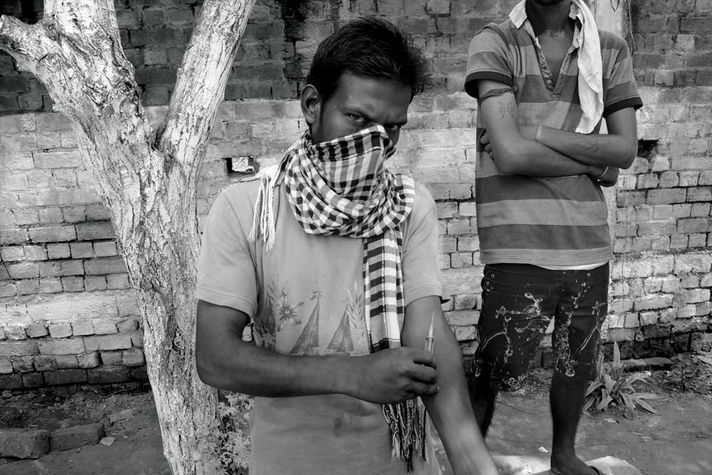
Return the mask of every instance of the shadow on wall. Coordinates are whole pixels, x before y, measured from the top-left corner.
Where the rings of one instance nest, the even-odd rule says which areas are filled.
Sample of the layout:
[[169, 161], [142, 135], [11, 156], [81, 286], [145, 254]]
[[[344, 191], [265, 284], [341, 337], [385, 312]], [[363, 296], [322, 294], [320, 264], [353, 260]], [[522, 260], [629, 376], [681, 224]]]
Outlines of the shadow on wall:
[[43, 17], [44, 4], [43, 0], [4, 0], [0, 2], [0, 15], [8, 15], [17, 18], [26, 23], [33, 24], [38, 22]]

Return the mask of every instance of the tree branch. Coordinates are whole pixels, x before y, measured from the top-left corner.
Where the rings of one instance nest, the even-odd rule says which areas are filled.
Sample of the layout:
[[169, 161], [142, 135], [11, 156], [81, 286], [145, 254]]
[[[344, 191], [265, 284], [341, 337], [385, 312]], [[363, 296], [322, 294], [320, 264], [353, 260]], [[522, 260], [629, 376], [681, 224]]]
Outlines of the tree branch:
[[12, 56], [18, 64], [18, 68], [35, 74], [36, 70], [37, 64], [54, 49], [53, 44], [40, 24], [30, 25], [24, 23], [17, 19], [3, 15], [0, 18], [0, 49], [6, 52]]
[[207, 140], [217, 112], [218, 105], [222, 102], [226, 85], [237, 48], [255, 0], [206, 0], [183, 59], [166, 118], [157, 135], [158, 148], [173, 158], [185, 168], [189, 175], [196, 174], [202, 158], [202, 150]]

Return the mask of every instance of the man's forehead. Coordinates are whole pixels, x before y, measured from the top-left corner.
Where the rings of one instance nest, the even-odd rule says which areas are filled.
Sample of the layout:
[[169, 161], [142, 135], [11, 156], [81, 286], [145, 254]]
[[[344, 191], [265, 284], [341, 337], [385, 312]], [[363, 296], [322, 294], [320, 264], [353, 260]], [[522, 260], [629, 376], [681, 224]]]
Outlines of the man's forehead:
[[391, 109], [398, 109], [403, 108], [406, 112], [411, 96], [411, 90], [409, 86], [389, 78], [383, 78], [358, 76], [345, 72], [340, 78], [334, 95], [338, 95], [344, 106], [358, 107], [364, 109], [375, 111], [384, 107]]

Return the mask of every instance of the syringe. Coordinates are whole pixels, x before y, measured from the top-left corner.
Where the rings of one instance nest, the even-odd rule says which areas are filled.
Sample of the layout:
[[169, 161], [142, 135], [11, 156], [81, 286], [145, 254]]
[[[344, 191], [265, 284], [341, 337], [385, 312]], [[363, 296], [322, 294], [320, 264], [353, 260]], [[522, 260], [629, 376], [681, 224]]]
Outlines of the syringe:
[[425, 350], [432, 354], [434, 350], [434, 321], [435, 313], [432, 313], [431, 320], [429, 329], [428, 334], [425, 339]]

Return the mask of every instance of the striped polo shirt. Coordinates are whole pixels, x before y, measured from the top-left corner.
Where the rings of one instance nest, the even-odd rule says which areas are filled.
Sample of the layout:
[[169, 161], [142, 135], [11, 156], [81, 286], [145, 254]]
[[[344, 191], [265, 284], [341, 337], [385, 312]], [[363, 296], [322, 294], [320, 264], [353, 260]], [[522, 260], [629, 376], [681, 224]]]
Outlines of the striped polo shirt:
[[[517, 263], [551, 267], [587, 266], [608, 261], [613, 256], [607, 220], [607, 207], [600, 186], [587, 175], [543, 178], [504, 174], [478, 141], [476, 169], [476, 184], [477, 220], [482, 263]], [[558, 80], [555, 84], [530, 23], [526, 18], [508, 19], [499, 25], [489, 24], [475, 36], [470, 44], [465, 88], [468, 94], [477, 98], [477, 80], [493, 80], [512, 87], [518, 108], [518, 123], [522, 125], [541, 125], [574, 132], [582, 116], [577, 87], [577, 46], [580, 42], [581, 22], [576, 8], [572, 8], [571, 16], [576, 22], [574, 39], [563, 62]], [[599, 30], [602, 57], [604, 100], [603, 117], [627, 107], [640, 108], [642, 104], [633, 75], [632, 59], [625, 41], [615, 34]], [[478, 138], [483, 131], [481, 115], [478, 119]], [[600, 121], [592, 133], [600, 132]]]

